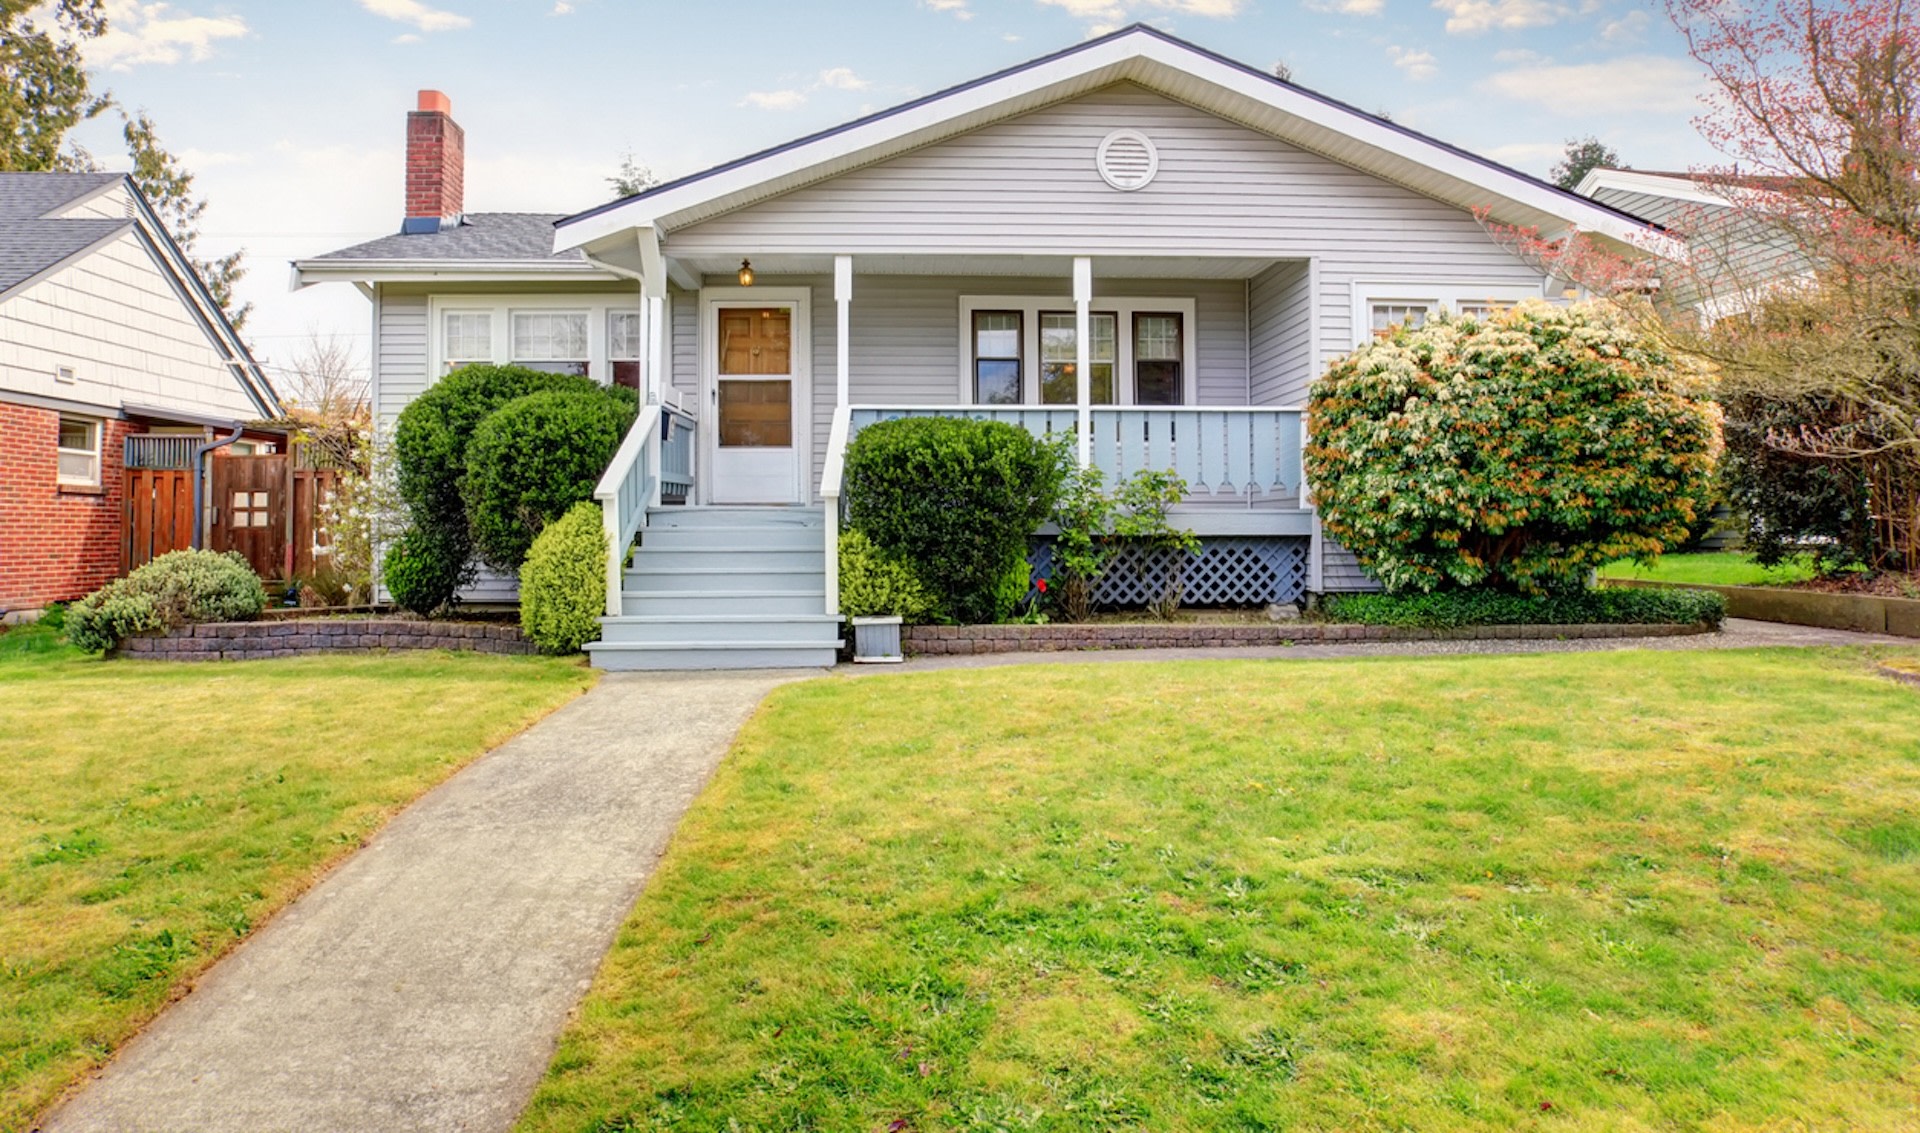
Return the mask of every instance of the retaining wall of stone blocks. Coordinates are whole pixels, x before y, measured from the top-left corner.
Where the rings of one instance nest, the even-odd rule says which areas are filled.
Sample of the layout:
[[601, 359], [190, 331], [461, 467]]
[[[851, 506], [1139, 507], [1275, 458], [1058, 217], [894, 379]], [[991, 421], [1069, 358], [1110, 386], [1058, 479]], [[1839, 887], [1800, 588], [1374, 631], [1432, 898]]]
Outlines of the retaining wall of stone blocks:
[[199, 624], [167, 633], [134, 636], [122, 642], [117, 654], [138, 659], [177, 661], [254, 660], [326, 653], [443, 649], [505, 655], [528, 655], [537, 651], [514, 625], [422, 620], [393, 617], [336, 617], [248, 622]]
[[1226, 625], [1197, 623], [938, 626], [908, 626], [903, 631], [903, 648], [909, 655], [959, 655], [1043, 651], [1272, 646], [1333, 643], [1456, 640], [1552, 640], [1665, 637], [1714, 632], [1712, 626], [1668, 624], [1646, 625], [1583, 624], [1571, 625], [1503, 625], [1434, 629], [1282, 621], [1269, 625]]

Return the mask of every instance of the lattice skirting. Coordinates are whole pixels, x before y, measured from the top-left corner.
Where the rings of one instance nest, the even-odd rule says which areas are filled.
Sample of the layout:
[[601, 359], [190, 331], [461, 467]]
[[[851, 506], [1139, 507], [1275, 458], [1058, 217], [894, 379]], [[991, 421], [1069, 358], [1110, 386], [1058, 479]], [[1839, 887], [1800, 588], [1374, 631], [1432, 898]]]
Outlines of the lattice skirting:
[[[1295, 601], [1305, 592], [1310, 539], [1304, 537], [1222, 537], [1201, 539], [1201, 550], [1185, 563], [1183, 605], [1204, 607], [1243, 607]], [[1182, 556], [1179, 552], [1127, 548], [1117, 554], [1095, 586], [1094, 604], [1102, 608], [1143, 607], [1160, 595], [1168, 573]], [[1052, 540], [1036, 539], [1029, 557], [1036, 578], [1052, 576]]]

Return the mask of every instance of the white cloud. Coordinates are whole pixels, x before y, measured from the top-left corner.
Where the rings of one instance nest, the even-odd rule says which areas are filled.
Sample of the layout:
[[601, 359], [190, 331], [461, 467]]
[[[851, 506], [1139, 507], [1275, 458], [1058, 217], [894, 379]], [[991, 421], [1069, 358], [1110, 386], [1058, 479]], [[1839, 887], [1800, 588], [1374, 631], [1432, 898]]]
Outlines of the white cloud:
[[816, 86], [841, 90], [864, 90], [871, 85], [869, 81], [859, 78], [852, 69], [845, 67], [836, 67], [821, 72]]
[[1304, 0], [1305, 5], [1309, 10], [1349, 15], [1372, 16], [1381, 14], [1385, 5], [1385, 0]]
[[1511, 30], [1549, 26], [1571, 14], [1572, 9], [1556, 0], [1433, 0], [1433, 7], [1448, 14], [1445, 26], [1447, 32], [1455, 34], [1475, 34], [1492, 29]]
[[416, 33], [404, 33], [395, 37], [390, 42], [396, 45], [407, 45], [422, 42], [423, 37]]
[[1248, 0], [1037, 0], [1041, 5], [1061, 8], [1071, 17], [1092, 23], [1094, 34], [1101, 34], [1150, 14], [1188, 15], [1219, 19], [1232, 19], [1247, 7]]
[[1437, 74], [1439, 69], [1432, 53], [1423, 49], [1411, 49], [1395, 45], [1387, 47], [1387, 54], [1394, 65], [1398, 68], [1411, 80], [1418, 81], [1430, 78]]
[[795, 89], [783, 89], [785, 90], [748, 92], [741, 100], [739, 105], [765, 110], [784, 111], [793, 110], [804, 104], [807, 98], [807, 92]]
[[1604, 24], [1601, 31], [1602, 39], [1610, 43], [1629, 43], [1638, 42], [1643, 39], [1651, 18], [1645, 10], [1633, 9], [1620, 18]]
[[372, 14], [399, 22], [410, 24], [422, 32], [433, 32], [462, 29], [471, 26], [471, 19], [461, 14], [430, 7], [419, 0], [359, 0], [361, 7]]
[[551, 15], [556, 16], [560, 16], [571, 14], [574, 10], [574, 5], [566, 0], [556, 0]]
[[1534, 64], [1551, 62], [1549, 57], [1531, 49], [1518, 48], [1498, 50], [1493, 56], [1494, 61], [1503, 64]]
[[920, 0], [922, 6], [935, 12], [948, 13], [960, 20], [971, 20], [974, 14], [969, 7], [969, 0]]
[[135, 0], [110, 0], [106, 6], [108, 31], [83, 49], [90, 64], [116, 71], [127, 71], [139, 64], [174, 64], [186, 59], [197, 62], [210, 58], [216, 41], [247, 36], [249, 28], [238, 16], [205, 17], [175, 12], [168, 3], [140, 3]]
[[1489, 75], [1476, 84], [1476, 89], [1549, 109], [1565, 108], [1568, 112], [1586, 116], [1613, 111], [1677, 114], [1697, 110], [1705, 82], [1696, 65], [1685, 59], [1661, 56], [1638, 55], [1618, 57], [1603, 63], [1525, 66]]
[[1543, 142], [1523, 142], [1494, 146], [1480, 151], [1486, 157], [1511, 166], [1529, 166], [1543, 170], [1562, 156], [1565, 148], [1563, 143]]

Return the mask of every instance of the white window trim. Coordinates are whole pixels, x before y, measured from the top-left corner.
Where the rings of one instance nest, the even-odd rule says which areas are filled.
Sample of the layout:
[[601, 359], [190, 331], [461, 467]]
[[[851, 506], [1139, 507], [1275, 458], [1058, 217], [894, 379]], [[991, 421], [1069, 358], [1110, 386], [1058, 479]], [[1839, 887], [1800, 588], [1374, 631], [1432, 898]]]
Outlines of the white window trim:
[[[58, 415], [56, 430], [56, 484], [61, 485], [93, 488], [103, 486], [103, 446], [105, 433], [104, 422], [100, 419], [64, 413]], [[92, 443], [90, 449], [72, 449], [60, 445], [58, 439], [58, 423], [72, 421], [83, 423], [88, 427]], [[62, 455], [87, 455], [92, 461], [93, 475], [87, 478], [75, 478], [61, 474], [58, 469], [58, 458]]]
[[454, 313], [485, 313], [490, 316], [491, 358], [482, 360], [459, 359], [463, 362], [485, 361], [498, 365], [511, 364], [511, 321], [514, 311], [585, 311], [588, 315], [588, 375], [601, 385], [611, 385], [610, 312], [637, 313], [640, 309], [640, 297], [634, 292], [537, 295], [519, 293], [477, 295], [467, 294], [434, 295], [429, 298], [428, 385], [438, 381], [446, 372], [445, 314]]
[[[976, 311], [1018, 311], [1022, 314], [1021, 377], [1021, 405], [1039, 405], [1041, 360], [1039, 316], [1041, 312], [1075, 312], [1076, 306], [1071, 296], [990, 296], [962, 295], [959, 300], [959, 358], [956, 405], [974, 405], [973, 372], [973, 316]], [[1092, 313], [1116, 315], [1116, 406], [1135, 406], [1133, 317], [1137, 314], [1173, 313], [1182, 316], [1182, 378], [1184, 405], [1198, 405], [1196, 301], [1192, 298], [1154, 297], [1104, 297], [1096, 295], [1089, 308]]]
[[1543, 298], [1546, 281], [1530, 286], [1448, 283], [1414, 280], [1393, 281], [1357, 281], [1352, 286], [1352, 339], [1356, 347], [1372, 341], [1371, 308], [1376, 303], [1430, 304], [1449, 313], [1458, 313], [1460, 304], [1485, 301], [1512, 302]]

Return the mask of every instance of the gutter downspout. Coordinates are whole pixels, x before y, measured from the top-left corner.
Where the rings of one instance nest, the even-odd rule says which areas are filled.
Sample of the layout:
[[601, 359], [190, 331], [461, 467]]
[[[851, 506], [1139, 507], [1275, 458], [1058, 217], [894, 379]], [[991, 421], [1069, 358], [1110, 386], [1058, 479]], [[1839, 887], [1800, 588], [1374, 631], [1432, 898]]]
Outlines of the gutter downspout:
[[204, 549], [205, 484], [207, 479], [205, 468], [207, 454], [232, 444], [240, 439], [245, 431], [245, 425], [236, 425], [233, 432], [223, 439], [195, 447], [193, 459], [193, 497], [194, 503], [191, 547], [196, 550]]

